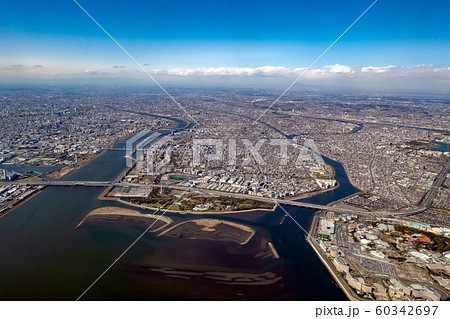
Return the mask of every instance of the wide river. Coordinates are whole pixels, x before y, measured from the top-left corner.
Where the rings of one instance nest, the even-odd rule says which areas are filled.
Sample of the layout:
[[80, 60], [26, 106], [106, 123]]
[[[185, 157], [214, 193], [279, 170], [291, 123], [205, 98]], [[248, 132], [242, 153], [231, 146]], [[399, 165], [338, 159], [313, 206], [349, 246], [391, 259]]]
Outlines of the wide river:
[[[218, 300], [346, 300], [345, 296], [309, 245], [305, 240], [305, 234], [284, 212], [280, 207], [274, 212], [263, 211], [205, 217], [240, 223], [256, 230], [256, 234], [247, 245], [243, 246], [233, 242], [199, 239], [167, 238], [148, 233], [83, 296], [82, 300], [207, 300], [211, 299]], [[104, 189], [77, 187], [48, 187], [41, 192], [15, 209], [0, 220], [0, 300], [74, 300], [143, 232], [143, 227], [124, 224], [103, 224], [83, 226], [76, 230], [78, 223], [93, 209], [106, 206], [118, 206], [148, 212], [113, 201], [106, 201], [97, 199]], [[77, 171], [63, 178], [67, 180], [94, 180], [109, 181], [117, 177], [125, 167], [124, 151], [110, 150]], [[339, 188], [303, 200], [312, 203], [327, 204], [359, 191], [351, 185], [341, 164], [325, 158], [326, 162], [334, 167]], [[310, 225], [315, 210], [289, 207], [284, 208], [307, 230]], [[201, 217], [188, 215], [166, 214], [177, 221], [185, 221]], [[267, 242], [272, 242], [280, 258], [267, 253]], [[177, 121], [174, 129], [182, 129], [185, 122]], [[124, 143], [118, 143], [117, 148], [124, 148]]]

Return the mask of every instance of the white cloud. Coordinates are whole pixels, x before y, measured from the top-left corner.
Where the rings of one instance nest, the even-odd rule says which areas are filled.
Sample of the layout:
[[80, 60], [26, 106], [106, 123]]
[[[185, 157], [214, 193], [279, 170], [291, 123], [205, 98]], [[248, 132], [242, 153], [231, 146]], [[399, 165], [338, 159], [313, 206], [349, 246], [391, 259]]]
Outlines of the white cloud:
[[[304, 74], [300, 82], [315, 85], [335, 85], [344, 86], [388, 89], [392, 88], [423, 89], [438, 90], [447, 93], [450, 86], [450, 67], [443, 65], [389, 66], [372, 66], [358, 67], [336, 64], [309, 69], [303, 68], [290, 68], [283, 66], [238, 67], [177, 68], [148, 70], [150, 73], [163, 81], [184, 81], [204, 83], [217, 83], [226, 85], [234, 81], [243, 85], [257, 85], [261, 83], [276, 86], [288, 86], [298, 77]], [[0, 68], [0, 77], [6, 78], [11, 77], [58, 79], [67, 78], [100, 78], [123, 79], [146, 79], [147, 75], [137, 68], [131, 68], [91, 66], [81, 70], [61, 69], [54, 67], [34, 67], [34, 65], [6, 65]]]
[[330, 73], [341, 74], [351, 74], [355, 73], [354, 69], [352, 67], [345, 65], [341, 65], [337, 64], [328, 68]]
[[[304, 76], [305, 79], [318, 79], [323, 78], [327, 79], [340, 78], [381, 78], [385, 76], [394, 77], [406, 77], [410, 76], [423, 77], [435, 76], [438, 71], [441, 76], [450, 78], [450, 68], [446, 66], [427, 65], [407, 66], [394, 66], [394, 65], [375, 67], [376, 66], [358, 67], [337, 64], [335, 65], [325, 66], [310, 69]], [[193, 68], [155, 69], [149, 72], [155, 75], [166, 75], [178, 77], [194, 76], [201, 77], [282, 77], [290, 78], [297, 77], [303, 74], [307, 68], [289, 68], [282, 66], [262, 66], [257, 68], [239, 67], [225, 67]]]
[[192, 69], [190, 68], [182, 69], [184, 68], [178, 68], [166, 70], [156, 69], [151, 72], [154, 74], [165, 74], [175, 76], [281, 76], [295, 74], [295, 71], [301, 69], [290, 69], [285, 67], [279, 66], [263, 66], [261, 67], [252, 68], [244, 67], [221, 67], [199, 68]]
[[395, 66], [391, 65], [390, 66], [380, 67], [376, 67], [370, 66], [361, 68], [361, 72], [368, 72], [379, 73], [383, 73], [388, 71], [393, 68], [395, 68]]
[[[282, 66], [262, 66], [254, 68], [242, 67], [222, 67], [200, 68], [177, 68], [165, 70], [161, 69], [155, 69], [150, 72], [153, 74], [179, 76], [245, 76], [249, 77], [257, 76], [288, 77], [299, 76], [305, 72], [307, 68], [289, 68]], [[317, 75], [326, 76], [348, 74], [346, 75], [354, 74], [358, 71], [367, 72], [373, 67], [362, 68], [357, 68], [346, 65], [335, 64], [337, 65], [325, 66], [318, 68], [311, 68], [305, 75], [306, 79], [308, 77], [317, 78]]]

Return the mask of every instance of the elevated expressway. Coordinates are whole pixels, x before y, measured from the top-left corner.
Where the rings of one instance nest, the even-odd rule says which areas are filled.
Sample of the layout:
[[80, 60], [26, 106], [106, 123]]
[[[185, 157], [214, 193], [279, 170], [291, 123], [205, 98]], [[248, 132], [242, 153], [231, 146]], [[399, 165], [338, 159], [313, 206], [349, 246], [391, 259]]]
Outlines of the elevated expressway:
[[95, 181], [41, 181], [37, 182], [5, 182], [0, 184], [0, 185], [11, 184], [16, 185], [39, 186], [50, 186], [73, 187], [79, 186], [86, 187], [108, 187], [112, 186], [125, 187], [161, 187], [179, 190], [182, 191], [195, 191], [211, 193], [230, 197], [234, 197], [244, 199], [248, 199], [260, 201], [307, 208], [322, 210], [328, 210], [343, 213], [349, 213], [349, 209], [346, 209], [315, 204], [287, 200], [277, 199], [241, 194], [212, 190], [208, 190], [184, 186], [176, 185], [148, 184], [127, 183]]
[[285, 205], [307, 208], [318, 210], [325, 210], [340, 213], [347, 213], [362, 215], [366, 215], [376, 217], [389, 216], [398, 217], [411, 215], [419, 213], [427, 209], [431, 204], [450, 169], [450, 159], [444, 166], [420, 204], [401, 211], [384, 211], [362, 212], [360, 209], [348, 207], [344, 208], [309, 203], [290, 200], [270, 198], [212, 190], [201, 189], [178, 185], [146, 184], [112, 182], [106, 181], [49, 181], [27, 182], [14, 181], [1, 183], [0, 185], [11, 184], [15, 185], [44, 186], [60, 186], [73, 187], [77, 186], [90, 187], [108, 187], [112, 186], [127, 187], [162, 187], [184, 191], [194, 191], [212, 193], [219, 195], [244, 199], [248, 199]]

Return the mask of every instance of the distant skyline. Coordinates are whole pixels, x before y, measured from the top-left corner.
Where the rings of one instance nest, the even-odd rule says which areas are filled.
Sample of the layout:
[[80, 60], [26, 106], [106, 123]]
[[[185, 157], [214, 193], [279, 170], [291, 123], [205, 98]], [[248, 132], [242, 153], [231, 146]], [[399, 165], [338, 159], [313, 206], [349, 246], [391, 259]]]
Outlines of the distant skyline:
[[[164, 84], [189, 84], [227, 86], [243, 85], [281, 88], [288, 85], [324, 51], [374, 0], [362, 0], [348, 1], [132, 1], [113, 1], [76, 0], [153, 75]], [[450, 86], [450, 3], [446, 1], [397, 1], [379, 0], [370, 10], [315, 66], [300, 82], [308, 85], [352, 87], [362, 89], [387, 89], [435, 91], [447, 93]], [[147, 77], [101, 29], [71, 0], [52, 0], [42, 1], [6, 0], [0, 12], [0, 81], [11, 81], [88, 79], [92, 81], [112, 80], [116, 81], [143, 80]]]

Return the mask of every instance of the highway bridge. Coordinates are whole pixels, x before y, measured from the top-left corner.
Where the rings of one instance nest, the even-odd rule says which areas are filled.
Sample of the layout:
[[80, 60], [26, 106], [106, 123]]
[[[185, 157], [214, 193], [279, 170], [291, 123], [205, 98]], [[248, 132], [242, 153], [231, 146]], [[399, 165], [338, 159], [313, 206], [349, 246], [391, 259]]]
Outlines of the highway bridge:
[[445, 164], [436, 178], [433, 183], [429, 190], [423, 198], [418, 206], [414, 206], [400, 211], [391, 212], [381, 211], [375, 212], [371, 212], [372, 214], [381, 215], [389, 215], [397, 217], [406, 216], [416, 214], [424, 211], [431, 206], [432, 202], [435, 198], [439, 189], [442, 185], [446, 177], [450, 170], [450, 158]]
[[422, 200], [421, 204], [427, 207], [429, 207], [437, 194], [439, 188], [440, 188], [444, 181], [447, 174], [450, 170], [450, 159], [449, 159], [440, 172], [430, 189]]
[[248, 199], [265, 202], [275, 203], [285, 205], [307, 208], [318, 210], [325, 210], [340, 213], [348, 213], [378, 217], [388, 216], [397, 217], [406, 216], [416, 214], [424, 211], [430, 206], [445, 178], [450, 169], [450, 160], [448, 160], [437, 177], [427, 193], [418, 206], [414, 206], [400, 211], [373, 211], [362, 212], [361, 209], [346, 207], [346, 208], [321, 205], [309, 203], [290, 200], [270, 198], [236, 193], [232, 193], [214, 190], [210, 190], [177, 185], [124, 183], [107, 181], [47, 181], [25, 182], [15, 181], [2, 183], [3, 185], [7, 184], [36, 186], [40, 185], [45, 186], [56, 186], [75, 187], [79, 186], [86, 187], [108, 187], [112, 186], [127, 187], [161, 187], [185, 191], [194, 191], [212, 193], [219, 195], [244, 199]]
[[218, 191], [212, 190], [208, 190], [177, 185], [146, 184], [125, 183], [102, 181], [50, 181], [28, 182], [16, 182], [6, 182], [1, 184], [27, 185], [30, 186], [49, 186], [72, 187], [82, 186], [83, 187], [108, 187], [112, 186], [127, 187], [161, 187], [174, 189], [182, 191], [198, 191], [202, 192], [213, 193], [224, 196], [255, 200], [260, 201], [307, 208], [319, 210], [328, 210], [340, 213], [349, 213], [348, 209], [333, 207], [322, 205], [286, 200], [268, 198], [264, 197]]

